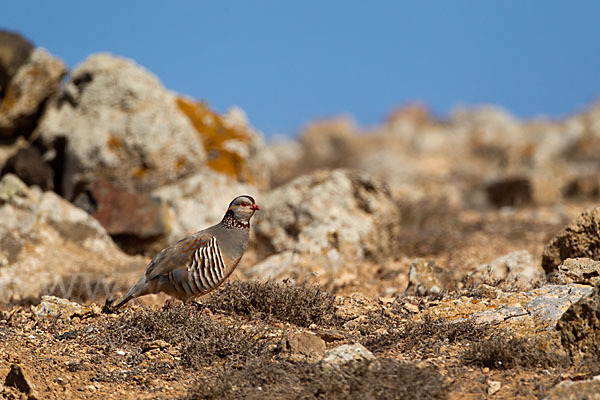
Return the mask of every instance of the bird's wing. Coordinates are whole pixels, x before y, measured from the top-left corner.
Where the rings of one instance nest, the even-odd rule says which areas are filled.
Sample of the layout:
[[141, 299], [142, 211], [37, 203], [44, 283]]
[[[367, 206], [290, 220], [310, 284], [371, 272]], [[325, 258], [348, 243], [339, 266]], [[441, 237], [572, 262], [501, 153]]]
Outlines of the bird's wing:
[[145, 273], [147, 279], [151, 280], [163, 274], [167, 274], [176, 269], [181, 268], [185, 269], [191, 264], [196, 254], [199, 250], [210, 246], [211, 241], [215, 242], [213, 235], [203, 234], [195, 234], [180, 240], [175, 244], [164, 249], [155, 256], [147, 266]]

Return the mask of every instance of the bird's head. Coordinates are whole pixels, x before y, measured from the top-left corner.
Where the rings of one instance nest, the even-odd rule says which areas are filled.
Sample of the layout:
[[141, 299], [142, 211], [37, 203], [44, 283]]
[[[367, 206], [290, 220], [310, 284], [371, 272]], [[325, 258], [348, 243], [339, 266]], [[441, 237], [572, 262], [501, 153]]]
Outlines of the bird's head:
[[228, 213], [231, 212], [236, 220], [244, 222], [248, 222], [256, 211], [260, 210], [260, 207], [256, 203], [253, 197], [247, 195], [243, 195], [235, 198], [230, 204], [228, 208]]

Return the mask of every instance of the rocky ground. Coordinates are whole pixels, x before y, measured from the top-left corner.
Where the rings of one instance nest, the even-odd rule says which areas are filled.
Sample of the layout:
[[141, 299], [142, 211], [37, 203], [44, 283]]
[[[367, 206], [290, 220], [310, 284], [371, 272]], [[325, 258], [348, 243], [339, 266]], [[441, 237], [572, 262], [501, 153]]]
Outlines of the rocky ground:
[[[293, 140], [267, 144], [238, 107], [220, 115], [204, 103], [166, 90], [155, 76], [132, 61], [107, 54], [94, 54], [70, 72], [59, 59], [17, 35], [0, 31], [0, 398], [77, 398], [291, 398], [589, 399], [600, 398], [600, 206], [600, 108], [596, 105], [562, 120], [520, 121], [493, 107], [458, 110], [445, 120], [435, 119], [423, 106], [409, 105], [394, 111], [381, 125], [366, 130], [345, 119], [312, 122]], [[157, 250], [183, 236], [218, 221], [230, 200], [240, 194], [252, 194], [263, 209], [253, 220], [251, 245], [229, 282], [191, 308], [167, 301], [164, 295], [147, 296], [114, 314], [102, 306], [128, 289]]]

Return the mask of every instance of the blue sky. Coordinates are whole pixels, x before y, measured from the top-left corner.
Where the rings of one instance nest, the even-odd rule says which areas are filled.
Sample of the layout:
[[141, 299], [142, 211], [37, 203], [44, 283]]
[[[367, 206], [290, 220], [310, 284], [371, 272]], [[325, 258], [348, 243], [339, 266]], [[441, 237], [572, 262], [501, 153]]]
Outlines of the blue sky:
[[445, 1], [328, 1], [324, 0], [220, 1], [43, 1], [20, 0], [4, 2], [0, 16], [0, 27], [17, 31], [62, 59], [72, 68], [93, 52], [106, 51], [133, 59], [157, 75], [167, 88], [208, 102], [214, 108], [222, 112], [234, 103], [245, 110], [252, 124], [267, 135], [296, 134], [308, 120], [342, 114], [352, 115], [360, 125], [378, 124], [394, 107], [413, 101], [423, 102], [439, 116], [445, 116], [454, 106], [494, 103], [523, 118], [542, 115], [561, 117], [582, 109], [600, 98], [600, 1], [449, 0]]

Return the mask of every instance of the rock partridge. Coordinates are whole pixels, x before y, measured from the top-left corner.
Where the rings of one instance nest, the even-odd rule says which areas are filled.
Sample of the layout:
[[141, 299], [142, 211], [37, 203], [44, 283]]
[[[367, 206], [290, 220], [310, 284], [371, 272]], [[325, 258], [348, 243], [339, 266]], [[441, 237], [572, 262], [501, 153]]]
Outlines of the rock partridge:
[[149, 263], [144, 273], [135, 285], [112, 308], [116, 310], [132, 299], [148, 294], [163, 292], [185, 302], [208, 293], [221, 285], [235, 269], [247, 247], [250, 229], [250, 220], [256, 211], [261, 209], [251, 196], [244, 195], [236, 198], [231, 202], [221, 222], [213, 226], [181, 239], [177, 243], [162, 250]]

